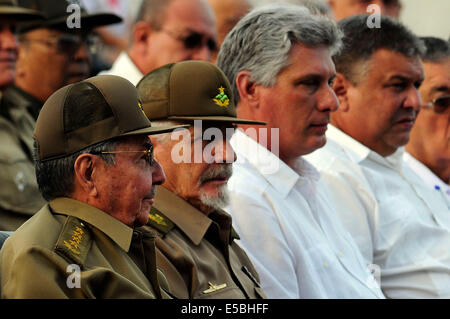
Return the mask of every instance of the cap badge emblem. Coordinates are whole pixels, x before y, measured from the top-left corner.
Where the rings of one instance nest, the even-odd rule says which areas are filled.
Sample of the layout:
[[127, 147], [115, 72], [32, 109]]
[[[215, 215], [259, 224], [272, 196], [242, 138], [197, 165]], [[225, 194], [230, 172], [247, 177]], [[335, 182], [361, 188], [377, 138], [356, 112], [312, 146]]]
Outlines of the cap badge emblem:
[[219, 89], [219, 94], [215, 96], [216, 97], [212, 100], [216, 103], [216, 105], [223, 107], [227, 107], [228, 106], [230, 101], [228, 97], [225, 93], [225, 88], [222, 87], [222, 85]]
[[147, 115], [145, 113], [142, 105], [141, 102], [138, 101], [138, 105], [144, 115]]

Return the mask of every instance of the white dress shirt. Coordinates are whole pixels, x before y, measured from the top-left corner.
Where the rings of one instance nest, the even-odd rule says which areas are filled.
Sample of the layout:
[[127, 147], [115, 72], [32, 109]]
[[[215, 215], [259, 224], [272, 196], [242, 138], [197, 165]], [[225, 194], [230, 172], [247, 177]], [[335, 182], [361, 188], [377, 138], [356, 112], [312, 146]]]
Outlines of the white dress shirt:
[[403, 158], [406, 163], [425, 183], [427, 185], [432, 189], [436, 190], [444, 195], [446, 199], [448, 204], [450, 205], [450, 185], [441, 180], [438, 176], [433, 173], [428, 167], [407, 152], [404, 152]]
[[[320, 175], [314, 167], [299, 157], [295, 171], [285, 164], [276, 156], [240, 131], [236, 131], [231, 141], [239, 160], [233, 165], [234, 172], [228, 184], [230, 192], [230, 204], [226, 210], [233, 215], [233, 224], [241, 238], [240, 244], [244, 247], [260, 275], [262, 287], [269, 298], [385, 298], [366, 265], [354, 241], [339, 221], [323, 185], [319, 180]], [[275, 172], [267, 173], [268, 164], [273, 167], [270, 162], [280, 168]]]
[[126, 52], [121, 52], [121, 53], [113, 64], [110, 70], [103, 71], [98, 74], [101, 75], [115, 75], [120, 76], [130, 81], [135, 87], [143, 77], [142, 73], [133, 62], [130, 58]]
[[386, 297], [395, 298], [450, 298], [450, 212], [442, 196], [425, 185], [415, 173], [405, 165], [402, 156], [404, 151], [402, 147], [390, 157], [383, 157], [363, 145], [330, 124], [327, 134], [327, 143], [325, 147], [305, 157], [321, 171], [323, 179], [334, 199], [337, 211], [344, 225], [354, 237], [368, 263], [376, 264], [381, 270], [381, 287]]

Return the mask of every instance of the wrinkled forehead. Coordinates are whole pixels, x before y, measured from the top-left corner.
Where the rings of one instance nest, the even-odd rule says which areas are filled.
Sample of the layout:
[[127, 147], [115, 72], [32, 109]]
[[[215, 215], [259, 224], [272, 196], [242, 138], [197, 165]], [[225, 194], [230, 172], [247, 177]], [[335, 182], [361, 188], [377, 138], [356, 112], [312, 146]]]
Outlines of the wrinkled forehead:
[[412, 56], [410, 57], [398, 52], [387, 49], [378, 49], [367, 59], [356, 62], [353, 67], [353, 71], [359, 73], [363, 78], [378, 77], [381, 79], [388, 80], [395, 77], [400, 77], [412, 81], [423, 81], [424, 77], [424, 71], [422, 62], [420, 56]]

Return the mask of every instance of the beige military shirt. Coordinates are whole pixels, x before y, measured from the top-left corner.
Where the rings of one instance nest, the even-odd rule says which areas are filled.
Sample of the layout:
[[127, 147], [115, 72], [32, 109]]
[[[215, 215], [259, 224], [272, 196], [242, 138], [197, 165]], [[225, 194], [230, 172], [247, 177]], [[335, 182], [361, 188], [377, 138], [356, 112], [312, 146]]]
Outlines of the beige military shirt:
[[[14, 231], [45, 204], [45, 200], [41, 197], [36, 180], [34, 165], [32, 159], [34, 120], [27, 112], [24, 106], [17, 106], [8, 111], [9, 119], [0, 116], [0, 218], [0, 230]], [[2, 101], [0, 107], [4, 106]]]
[[149, 215], [149, 224], [145, 226], [157, 231], [159, 235], [156, 241], [157, 253], [157, 265], [164, 273], [167, 279], [171, 295], [177, 298], [223, 298], [227, 299], [250, 298], [265, 298], [265, 294], [259, 286], [259, 277], [246, 254], [237, 244], [238, 238], [231, 225], [231, 217], [223, 211], [215, 211], [207, 216], [184, 200], [163, 187], [158, 187], [154, 205]]
[[104, 212], [84, 203], [68, 198], [57, 198], [46, 205], [31, 218], [6, 241], [0, 253], [1, 298], [152, 298], [161, 297], [158, 281], [165, 281], [164, 276], [156, 270], [154, 241], [155, 233], [142, 230], [134, 230]]

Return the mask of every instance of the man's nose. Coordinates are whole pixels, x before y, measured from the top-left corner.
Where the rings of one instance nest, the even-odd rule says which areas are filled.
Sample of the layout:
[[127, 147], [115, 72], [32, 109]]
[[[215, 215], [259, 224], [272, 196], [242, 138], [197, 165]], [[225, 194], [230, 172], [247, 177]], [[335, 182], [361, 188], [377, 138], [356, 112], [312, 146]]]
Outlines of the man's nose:
[[0, 49], [5, 50], [16, 51], [18, 47], [18, 43], [16, 37], [13, 33], [9, 28], [5, 28], [0, 31]]
[[155, 161], [152, 167], [153, 168], [152, 179], [152, 185], [160, 185], [164, 183], [166, 179], [164, 171], [161, 165], [155, 159]]

